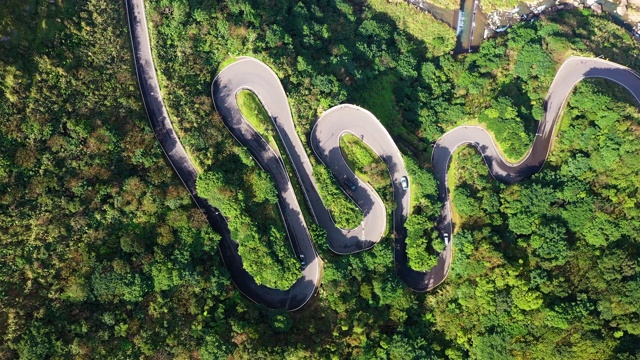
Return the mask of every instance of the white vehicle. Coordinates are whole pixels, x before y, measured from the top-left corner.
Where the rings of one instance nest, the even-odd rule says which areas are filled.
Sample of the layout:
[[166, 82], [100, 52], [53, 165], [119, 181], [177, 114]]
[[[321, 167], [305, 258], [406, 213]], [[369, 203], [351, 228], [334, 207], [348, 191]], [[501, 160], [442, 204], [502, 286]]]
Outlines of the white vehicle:
[[444, 238], [444, 242], [445, 246], [447, 246], [449, 242], [449, 234], [445, 233], [443, 236]]
[[404, 175], [401, 179], [401, 183], [402, 189], [406, 190], [407, 188], [408, 190], [408, 178], [405, 176]]

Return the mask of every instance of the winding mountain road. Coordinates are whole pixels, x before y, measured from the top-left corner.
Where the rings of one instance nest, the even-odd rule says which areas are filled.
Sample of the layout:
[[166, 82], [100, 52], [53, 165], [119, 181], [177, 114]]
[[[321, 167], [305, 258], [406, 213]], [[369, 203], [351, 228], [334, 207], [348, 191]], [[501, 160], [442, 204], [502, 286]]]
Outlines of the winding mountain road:
[[604, 78], [615, 82], [626, 88], [640, 104], [640, 78], [633, 70], [598, 58], [571, 57], [560, 67], [546, 97], [544, 118], [539, 125], [537, 135], [527, 155], [518, 163], [509, 163], [501, 155], [488, 131], [476, 126], [460, 126], [444, 134], [435, 144], [432, 161], [438, 182], [439, 196], [443, 206], [436, 225], [442, 234], [447, 234], [451, 240], [439, 257], [437, 265], [427, 273], [409, 269], [405, 243], [406, 233], [404, 226], [409, 210], [410, 192], [401, 188], [400, 179], [407, 174], [400, 152], [387, 131], [369, 111], [353, 105], [339, 105], [325, 112], [317, 121], [310, 135], [310, 144], [316, 155], [342, 184], [348, 178], [359, 187], [354, 191], [345, 190], [364, 213], [364, 221], [356, 229], [340, 229], [336, 227], [318, 192], [307, 152], [296, 131], [285, 92], [276, 74], [265, 64], [255, 59], [244, 57], [224, 68], [213, 81], [211, 90], [213, 102], [227, 128], [237, 141], [247, 148], [261, 167], [272, 176], [278, 191], [278, 203], [294, 253], [299, 257], [303, 255], [308, 264], [303, 269], [300, 278], [287, 290], [278, 290], [259, 285], [244, 268], [237, 250], [239, 246], [230, 236], [226, 222], [221, 213], [197, 195], [195, 187], [197, 172], [174, 131], [163, 103], [150, 50], [143, 0], [125, 0], [126, 4], [137, 75], [144, 104], [153, 130], [169, 161], [197, 205], [204, 211], [211, 226], [223, 236], [218, 248], [234, 283], [248, 298], [267, 307], [294, 310], [301, 308], [312, 298], [321, 282], [322, 264], [313, 243], [282, 159], [241, 115], [236, 102], [236, 93], [245, 89], [255, 92], [271, 117], [303, 189], [305, 199], [317, 223], [326, 230], [330, 249], [339, 254], [349, 254], [371, 248], [380, 240], [387, 226], [385, 206], [372, 187], [358, 179], [342, 157], [339, 146], [340, 137], [347, 132], [358, 136], [376, 152], [388, 167], [396, 206], [393, 213], [393, 227], [396, 234], [394, 254], [398, 274], [413, 291], [431, 290], [447, 278], [452, 258], [452, 240], [451, 202], [446, 175], [453, 153], [458, 147], [468, 144], [478, 149], [495, 179], [507, 183], [516, 182], [539, 171], [546, 160], [560, 115], [575, 85], [585, 78]]
[[[303, 276], [295, 282], [291, 288], [285, 291], [271, 288], [257, 284], [254, 278], [244, 269], [242, 260], [238, 253], [238, 244], [231, 238], [227, 223], [222, 214], [205, 200], [197, 195], [196, 182], [198, 173], [176, 134], [174, 130], [163, 102], [157, 78], [150, 46], [144, 4], [144, 0], [125, 0], [126, 9], [132, 44], [136, 72], [144, 106], [154, 133], [169, 162], [189, 192], [196, 205], [203, 210], [211, 227], [222, 236], [219, 245], [219, 251], [224, 262], [231, 275], [232, 280], [239, 290], [250, 299], [271, 308], [277, 308], [289, 310], [296, 310], [305, 305], [313, 295], [320, 283], [321, 270], [309, 276]], [[302, 239], [291, 237], [294, 244], [303, 243]], [[316, 266], [320, 269], [320, 264], [316, 261]], [[307, 269], [314, 269], [310, 265]]]

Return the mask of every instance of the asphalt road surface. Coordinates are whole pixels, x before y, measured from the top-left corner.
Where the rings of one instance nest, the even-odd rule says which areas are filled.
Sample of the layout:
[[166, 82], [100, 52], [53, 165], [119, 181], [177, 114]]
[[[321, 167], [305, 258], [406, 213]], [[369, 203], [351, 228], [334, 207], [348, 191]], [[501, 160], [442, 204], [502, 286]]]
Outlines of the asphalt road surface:
[[231, 238], [226, 221], [220, 212], [197, 195], [195, 184], [198, 174], [174, 131], [163, 103], [149, 44], [143, 0], [125, 0], [137, 75], [143, 101], [151, 126], [169, 162], [189, 192], [197, 206], [204, 211], [211, 226], [222, 235], [219, 250], [235, 284], [248, 298], [267, 307], [294, 310], [301, 308], [312, 298], [321, 282], [322, 262], [316, 251], [282, 160], [240, 114], [236, 101], [237, 92], [244, 89], [252, 91], [258, 96], [270, 115], [301, 183], [305, 198], [317, 223], [326, 229], [330, 249], [339, 254], [349, 254], [370, 248], [378, 242], [387, 226], [384, 205], [373, 189], [358, 179], [348, 167], [340, 152], [338, 139], [347, 132], [359, 137], [373, 149], [388, 166], [396, 207], [393, 213], [393, 228], [396, 234], [394, 254], [398, 274], [409, 287], [416, 291], [429, 291], [447, 278], [452, 258], [452, 236], [451, 205], [446, 176], [452, 155], [458, 147], [469, 144], [480, 151], [494, 178], [505, 183], [516, 182], [539, 171], [547, 157], [558, 119], [575, 84], [585, 78], [604, 78], [615, 82], [629, 90], [640, 104], [640, 77], [630, 69], [601, 59], [574, 57], [567, 60], [558, 71], [546, 98], [544, 119], [540, 123], [532, 146], [523, 160], [515, 164], [507, 162], [499, 153], [489, 133], [480, 127], [462, 126], [445, 133], [435, 144], [432, 161], [438, 182], [439, 197], [443, 205], [436, 227], [450, 237], [449, 243], [439, 257], [437, 266], [427, 272], [413, 271], [407, 264], [404, 224], [408, 215], [410, 194], [401, 187], [400, 178], [407, 175], [400, 152], [386, 130], [370, 112], [353, 105], [340, 105], [325, 112], [316, 123], [310, 135], [310, 142], [315, 153], [341, 183], [347, 178], [357, 185], [357, 190], [344, 189], [364, 213], [364, 222], [354, 229], [340, 229], [335, 226], [318, 192], [307, 153], [295, 129], [285, 92], [276, 74], [264, 64], [252, 58], [241, 58], [221, 71], [212, 84], [212, 97], [215, 105], [230, 132], [274, 179], [278, 192], [278, 203], [294, 253], [305, 258], [307, 265], [302, 269], [300, 278], [287, 290], [279, 290], [258, 285], [242, 265], [237, 243]]

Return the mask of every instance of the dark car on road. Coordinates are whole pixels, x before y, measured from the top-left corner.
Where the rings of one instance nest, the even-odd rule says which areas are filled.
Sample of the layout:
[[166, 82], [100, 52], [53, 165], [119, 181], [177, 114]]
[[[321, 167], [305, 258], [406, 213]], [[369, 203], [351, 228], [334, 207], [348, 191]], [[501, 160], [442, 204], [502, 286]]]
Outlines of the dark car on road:
[[357, 185], [350, 180], [349, 179], [345, 179], [344, 183], [351, 191], [355, 191], [357, 189]]
[[299, 255], [301, 265], [303, 269], [305, 268], [307, 264], [306, 265], [306, 260], [304, 255], [302, 254]]

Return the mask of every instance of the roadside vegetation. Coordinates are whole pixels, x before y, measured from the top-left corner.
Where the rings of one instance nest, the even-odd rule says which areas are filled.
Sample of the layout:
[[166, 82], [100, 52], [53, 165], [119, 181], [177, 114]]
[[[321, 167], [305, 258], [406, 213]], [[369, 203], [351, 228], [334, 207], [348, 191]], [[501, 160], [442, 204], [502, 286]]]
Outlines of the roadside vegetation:
[[[491, 101], [490, 106], [478, 115], [478, 121], [485, 125], [487, 130], [492, 133], [503, 155], [508, 161], [516, 162], [524, 157], [531, 146], [535, 135], [536, 130], [533, 125], [538, 123], [533, 121], [524, 122], [519, 116], [517, 109], [508, 97], [500, 97]], [[534, 121], [541, 121], [543, 115], [540, 113]], [[530, 127], [525, 130], [525, 126]], [[552, 64], [551, 68], [555, 68]]]
[[[456, 38], [455, 31], [446, 24], [435, 20], [431, 14], [422, 11], [409, 4], [404, 0], [369, 0], [366, 4], [378, 13], [387, 15], [395, 22], [396, 26], [405, 31], [418, 40], [426, 44], [431, 44], [433, 48], [433, 55], [438, 56], [446, 54], [449, 50], [455, 47]], [[457, 10], [460, 6], [460, 2], [456, 0], [435, 0], [430, 2], [437, 6], [447, 9]]]
[[[270, 176], [264, 171], [254, 168], [258, 166], [249, 154], [243, 154], [237, 159], [246, 166], [237, 166], [232, 170], [227, 168], [224, 172], [218, 171], [210, 171], [200, 174], [197, 181], [197, 190], [199, 195], [205, 198], [214, 206], [218, 208], [227, 220], [232, 238], [239, 243], [238, 251], [243, 261], [243, 266], [255, 279], [258, 284], [274, 288], [286, 290], [300, 277], [300, 265], [293, 253], [278, 207], [277, 191]], [[240, 173], [237, 168], [245, 170]]]
[[236, 97], [238, 106], [240, 111], [243, 116], [251, 125], [265, 140], [275, 151], [280, 152], [274, 138], [277, 135], [269, 115], [262, 105], [259, 99], [252, 91], [246, 90], [241, 90]]
[[340, 137], [340, 149], [342, 154], [351, 170], [355, 173], [357, 177], [371, 185], [383, 201], [387, 214], [387, 233], [392, 227], [391, 213], [395, 207], [389, 173], [386, 165], [373, 150], [357, 137], [352, 134], [346, 133]]
[[324, 204], [329, 211], [333, 220], [338, 228], [343, 229], [352, 229], [360, 225], [363, 220], [363, 213], [357, 206], [341, 189], [342, 185], [338, 183], [338, 181], [324, 165], [315, 165], [313, 168], [313, 175]]
[[385, 164], [373, 150], [364, 142], [354, 135], [349, 133], [344, 133], [340, 138], [340, 148], [342, 155], [351, 169], [359, 178], [375, 187], [378, 186], [388, 188], [385, 193], [390, 194], [391, 187], [389, 174]]
[[252, 91], [247, 90], [243, 90], [237, 93], [236, 99], [238, 106], [242, 115], [254, 128], [258, 133], [270, 136], [274, 135], [272, 130], [273, 128], [269, 115], [262, 105], [259, 99]]
[[[442, 8], [450, 10], [456, 10], [460, 9], [460, 1], [452, 0], [432, 0], [434, 1], [429, 1], [429, 3]], [[483, 3], [484, 5], [484, 0]]]
[[[167, 164], [149, 126], [136, 83], [123, 3], [89, 0], [8, 2], [0, 11], [0, 33], [11, 38], [0, 43], [0, 323], [0, 358], [239, 358], [493, 359], [502, 358], [575, 359], [638, 358], [640, 219], [638, 209], [639, 120], [636, 106], [619, 87], [598, 80], [581, 84], [569, 101], [554, 150], [541, 173], [519, 184], [504, 186], [491, 179], [476, 151], [463, 149], [456, 157], [455, 207], [460, 221], [453, 239], [454, 261], [449, 278], [435, 291], [424, 294], [411, 293], [395, 274], [391, 247], [384, 244], [351, 256], [334, 256], [323, 241], [316, 242], [325, 266], [322, 287], [310, 306], [292, 314], [266, 309], [247, 300], [231, 283], [217, 250], [218, 239]], [[341, 101], [363, 104], [372, 88], [385, 88], [384, 123], [407, 154], [414, 206], [413, 213], [425, 219], [417, 240], [408, 244], [411, 265], [420, 270], [431, 265], [419, 255], [436, 253], [431, 230], [440, 209], [429, 164], [429, 145], [446, 130], [466, 121], [476, 121], [502, 97], [517, 114], [495, 124], [493, 133], [508, 132], [517, 137], [498, 140], [517, 158], [521, 131], [529, 137], [556, 68], [569, 54], [595, 54], [640, 70], [640, 47], [629, 35], [606, 18], [580, 10], [565, 12], [515, 26], [499, 38], [485, 42], [479, 52], [454, 58], [441, 42], [416, 37], [390, 15], [368, 3], [340, 0], [321, 2], [235, 0], [226, 2], [172, 0], [147, 3], [156, 64], [163, 77], [162, 91], [186, 147], [204, 169], [199, 190], [224, 205], [223, 215], [250, 219], [247, 228], [235, 229], [236, 236], [256, 237], [276, 268], [261, 269], [266, 273], [284, 274], [293, 256], [280, 256], [265, 235], [271, 227], [251, 229], [280, 216], [267, 198], [253, 203], [260, 185], [267, 184], [215, 114], [209, 94], [213, 74], [228, 55], [256, 55], [278, 70], [288, 95], [303, 142], [318, 114]], [[307, 219], [315, 239], [325, 235]], [[424, 32], [440, 26], [426, 22]]]
[[[300, 277], [300, 267], [291, 246], [278, 206], [277, 190], [270, 175], [261, 169], [246, 149], [238, 148], [237, 165], [222, 172], [213, 170], [200, 174], [197, 183], [198, 193], [221, 211], [227, 220], [232, 238], [239, 243], [238, 251], [243, 260], [243, 266], [254, 278], [258, 284], [278, 289], [286, 290]], [[270, 145], [275, 151], [279, 152], [274, 136], [275, 131], [270, 118], [257, 96], [252, 91], [244, 90], [237, 94], [238, 106], [242, 115]]]
[[436, 220], [440, 213], [441, 205], [438, 200], [437, 182], [433, 173], [422, 167], [413, 159], [405, 157], [405, 164], [409, 177], [409, 182], [411, 189], [411, 212], [405, 224], [407, 231], [406, 243], [409, 266], [415, 270], [422, 271], [427, 271], [437, 264], [438, 255], [443, 249], [443, 241], [435, 227]]
[[[519, 6], [522, 1], [518, 0], [483, 0], [481, 4], [484, 12], [489, 13], [495, 11], [503, 11], [512, 10]], [[532, 1], [525, 2], [529, 4], [535, 3]]]

